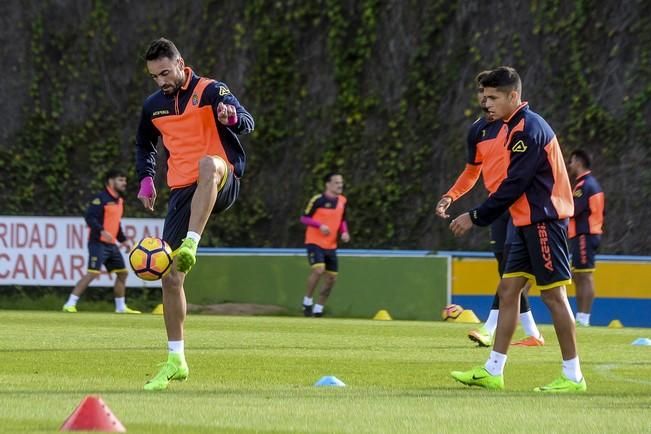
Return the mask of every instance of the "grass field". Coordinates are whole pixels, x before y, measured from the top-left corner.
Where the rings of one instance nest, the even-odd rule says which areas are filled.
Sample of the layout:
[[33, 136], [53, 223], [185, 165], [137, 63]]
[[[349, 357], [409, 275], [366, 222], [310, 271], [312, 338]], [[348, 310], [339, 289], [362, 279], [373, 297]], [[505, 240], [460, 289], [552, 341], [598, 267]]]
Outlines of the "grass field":
[[[651, 348], [630, 345], [636, 337], [651, 337], [651, 330], [592, 328], [578, 330], [583, 370], [589, 385], [587, 394], [554, 396], [531, 393], [531, 388], [552, 381], [560, 372], [560, 354], [551, 326], [542, 327], [548, 346], [541, 348], [513, 348], [505, 371], [506, 392], [490, 392], [462, 386], [449, 378], [450, 369], [465, 369], [484, 362], [489, 350], [474, 347], [464, 336], [469, 326], [444, 323], [260, 317], [237, 317], [189, 316], [187, 323], [186, 352], [191, 371], [188, 383], [173, 383], [167, 391], [155, 393], [141, 391], [142, 386], [166, 355], [162, 316], [126, 316], [98, 313], [63, 314], [58, 312], [0, 311], [0, 432], [55, 432], [86, 394], [99, 394], [131, 433], [293, 432], [490, 433], [515, 432], [631, 433], [651, 431]], [[312, 386], [323, 375], [335, 375], [348, 385], [344, 389]]]

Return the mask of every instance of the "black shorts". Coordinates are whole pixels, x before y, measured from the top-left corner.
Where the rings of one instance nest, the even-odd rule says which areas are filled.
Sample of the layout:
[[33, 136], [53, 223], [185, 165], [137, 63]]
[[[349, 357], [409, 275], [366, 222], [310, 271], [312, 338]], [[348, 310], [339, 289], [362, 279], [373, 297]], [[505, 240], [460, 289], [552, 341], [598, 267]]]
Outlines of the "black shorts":
[[337, 273], [338, 269], [338, 263], [336, 249], [324, 249], [314, 244], [308, 244], [306, 245], [308, 261], [312, 267], [325, 265], [325, 270], [331, 273]]
[[570, 240], [572, 256], [572, 267], [574, 272], [591, 272], [595, 270], [595, 257], [600, 244], [601, 235], [579, 234]]
[[498, 272], [501, 277], [504, 272], [509, 249], [514, 237], [515, 228], [508, 210], [490, 225], [490, 241], [493, 252], [498, 264]]
[[104, 243], [99, 241], [88, 241], [88, 248], [89, 253], [88, 264], [88, 272], [95, 273], [100, 273], [103, 264], [108, 272], [116, 272], [127, 271], [123, 257], [117, 245]]
[[489, 229], [490, 233], [490, 242], [491, 248], [494, 254], [502, 253], [504, 250], [504, 246], [506, 242], [507, 236], [507, 230], [509, 223], [511, 219], [509, 212], [507, 211], [491, 224]]
[[[165, 219], [163, 231], [163, 238], [170, 246], [173, 251], [179, 248], [188, 231], [191, 211], [191, 201], [198, 185], [194, 184], [189, 186], [171, 190], [168, 205], [168, 211]], [[218, 192], [217, 198], [212, 213], [219, 213], [227, 210], [234, 204], [239, 195], [240, 182], [238, 178], [234, 176], [231, 170], [229, 170], [224, 184]]]
[[564, 285], [571, 283], [571, 276], [569, 260], [569, 251], [567, 243], [567, 220], [560, 221], [553, 220], [515, 228], [514, 239], [510, 247], [503, 277], [507, 278], [520, 276], [534, 279], [538, 287], [542, 290]]

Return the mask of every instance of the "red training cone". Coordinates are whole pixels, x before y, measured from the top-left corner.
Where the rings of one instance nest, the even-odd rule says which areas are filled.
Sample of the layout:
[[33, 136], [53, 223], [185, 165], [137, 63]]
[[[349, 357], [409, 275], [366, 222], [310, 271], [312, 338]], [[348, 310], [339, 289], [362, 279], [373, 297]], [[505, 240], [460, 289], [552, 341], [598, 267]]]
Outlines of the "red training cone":
[[111, 432], [126, 432], [126, 429], [99, 396], [87, 396], [73, 412], [64, 422], [59, 431], [88, 431]]

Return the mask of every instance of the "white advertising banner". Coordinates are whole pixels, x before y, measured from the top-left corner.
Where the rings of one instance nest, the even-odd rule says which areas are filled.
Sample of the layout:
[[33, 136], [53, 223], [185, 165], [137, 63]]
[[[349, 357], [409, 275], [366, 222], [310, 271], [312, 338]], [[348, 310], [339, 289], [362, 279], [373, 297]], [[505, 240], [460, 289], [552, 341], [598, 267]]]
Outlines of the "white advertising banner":
[[[32, 285], [55, 286], [73, 286], [87, 272], [88, 262], [88, 251], [87, 247], [88, 227], [82, 217], [46, 217], [0, 216], [0, 285]], [[163, 230], [163, 219], [148, 219], [124, 218], [121, 222], [125, 236], [134, 243], [147, 236], [161, 237]], [[130, 271], [126, 286], [133, 287], [151, 286], [160, 287], [160, 281], [148, 282], [139, 279]], [[100, 276], [90, 286], [113, 286], [115, 276], [107, 273], [104, 267]], [[122, 251], [127, 269], [131, 271], [128, 262], [128, 252]]]

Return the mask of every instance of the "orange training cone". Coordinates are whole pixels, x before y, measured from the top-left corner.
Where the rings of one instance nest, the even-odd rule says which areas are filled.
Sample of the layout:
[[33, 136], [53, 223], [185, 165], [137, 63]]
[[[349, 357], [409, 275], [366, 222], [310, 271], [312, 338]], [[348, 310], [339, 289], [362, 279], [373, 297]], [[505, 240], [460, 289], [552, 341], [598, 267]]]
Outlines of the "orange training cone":
[[122, 424], [115, 416], [99, 396], [87, 396], [64, 422], [59, 431], [87, 431], [110, 432], [126, 432], [126, 428]]

